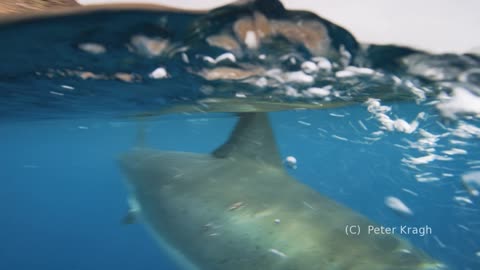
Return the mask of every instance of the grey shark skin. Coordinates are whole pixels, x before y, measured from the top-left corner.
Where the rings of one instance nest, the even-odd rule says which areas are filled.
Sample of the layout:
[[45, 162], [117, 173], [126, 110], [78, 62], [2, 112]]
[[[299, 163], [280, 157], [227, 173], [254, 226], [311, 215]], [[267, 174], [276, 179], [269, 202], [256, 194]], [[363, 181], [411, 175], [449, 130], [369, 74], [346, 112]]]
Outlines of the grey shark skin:
[[[382, 270], [445, 269], [444, 265], [438, 263], [405, 241], [392, 235], [377, 235], [367, 234], [368, 225], [377, 226], [366, 218], [329, 199], [289, 176], [282, 165], [268, 117], [265, 113], [243, 113], [228, 141], [210, 154], [159, 151], [142, 146], [133, 149], [120, 158], [120, 165], [128, 178], [134, 200], [143, 220], [167, 250], [177, 258], [182, 268], [209, 270], [225, 269], [234, 270], [298, 270]], [[359, 225], [361, 235], [347, 235], [345, 229], [346, 225]]]

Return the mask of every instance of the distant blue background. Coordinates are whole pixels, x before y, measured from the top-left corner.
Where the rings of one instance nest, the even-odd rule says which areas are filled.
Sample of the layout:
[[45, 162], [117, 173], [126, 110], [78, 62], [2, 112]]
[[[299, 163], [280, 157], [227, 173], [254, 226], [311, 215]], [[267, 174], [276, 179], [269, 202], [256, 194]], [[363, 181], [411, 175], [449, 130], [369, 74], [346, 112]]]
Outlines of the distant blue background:
[[[0, 123], [0, 177], [1, 181], [0, 196], [1, 221], [0, 226], [0, 269], [18, 270], [23, 269], [75, 270], [110, 269], [176, 269], [174, 264], [159, 248], [141, 224], [122, 225], [121, 220], [127, 211], [126, 192], [122, 176], [115, 162], [117, 156], [133, 145], [136, 123], [117, 119], [106, 120], [76, 119], [70, 120], [27, 122], [4, 121]], [[378, 130], [378, 122], [371, 118], [365, 106], [359, 105], [345, 108], [316, 111], [275, 112], [271, 116], [282, 156], [293, 155], [298, 159], [298, 168], [289, 172], [318, 191], [368, 216], [379, 223], [392, 226], [406, 225], [429, 226], [446, 247], [441, 248], [431, 236], [411, 236], [409, 240], [436, 258], [460, 269], [480, 269], [479, 258], [474, 255], [480, 248], [480, 220], [478, 201], [466, 208], [452, 201], [456, 191], [462, 190], [458, 177], [468, 169], [464, 161], [480, 157], [478, 145], [472, 144], [468, 157], [460, 156], [455, 161], [437, 162], [428, 165], [428, 171], [438, 171], [439, 176], [446, 168], [456, 176], [433, 183], [418, 183], [414, 176], [417, 172], [402, 165], [401, 160], [408, 151], [392, 144], [405, 144], [404, 138], [413, 141], [419, 138], [416, 134], [390, 133], [371, 145], [352, 143]], [[225, 141], [236, 119], [227, 114], [216, 115], [170, 116], [151, 120], [148, 131], [148, 141], [155, 148], [200, 152], [209, 152]], [[383, 200], [387, 196], [397, 196], [414, 211], [414, 217], [402, 217], [386, 207]], [[397, 104], [393, 107], [407, 119], [413, 119], [419, 111], [415, 104]], [[421, 125], [434, 134], [442, 132], [436, 123], [438, 119], [434, 116]], [[402, 192], [403, 187], [419, 193], [418, 197]], [[370, 129], [366, 132], [358, 124], [359, 119]], [[332, 138], [333, 134], [347, 138], [348, 142]], [[463, 231], [457, 224], [462, 224], [470, 228], [470, 232]], [[300, 125], [297, 120], [309, 122], [311, 126]], [[330, 116], [332, 112], [346, 117]], [[411, 156], [420, 156], [412, 151]], [[78, 129], [84, 125], [89, 129]], [[444, 145], [446, 150], [452, 145]]]

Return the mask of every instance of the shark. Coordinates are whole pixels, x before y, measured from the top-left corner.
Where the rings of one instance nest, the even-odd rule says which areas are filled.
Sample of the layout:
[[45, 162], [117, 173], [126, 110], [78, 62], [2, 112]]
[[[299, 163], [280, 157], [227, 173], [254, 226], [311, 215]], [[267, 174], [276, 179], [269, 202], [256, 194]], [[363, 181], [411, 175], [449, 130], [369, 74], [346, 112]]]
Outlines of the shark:
[[211, 153], [199, 153], [164, 151], [148, 147], [144, 139], [145, 134], [140, 131], [137, 145], [119, 157], [118, 163], [125, 176], [129, 188], [131, 209], [126, 219], [127, 224], [139, 219], [144, 223], [163, 248], [177, 261], [180, 268], [206, 270], [228, 269], [328, 270], [340, 269], [359, 270], [424, 270], [447, 269], [447, 266], [437, 261], [405, 240], [395, 235], [383, 233], [369, 233], [370, 228], [380, 228], [378, 224], [325, 196], [289, 175], [278, 149], [268, 114], [264, 112], [238, 112], [238, 120], [229, 138]]

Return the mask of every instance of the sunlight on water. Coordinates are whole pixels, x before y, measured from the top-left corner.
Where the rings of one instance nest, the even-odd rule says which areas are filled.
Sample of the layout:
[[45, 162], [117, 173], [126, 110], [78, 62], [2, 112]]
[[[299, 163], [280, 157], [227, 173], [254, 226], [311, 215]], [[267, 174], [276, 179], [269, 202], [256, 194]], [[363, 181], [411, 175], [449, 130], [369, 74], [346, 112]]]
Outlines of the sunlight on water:
[[[257, 141], [259, 149], [276, 144], [282, 165], [290, 176], [321, 194], [374, 221], [363, 233], [382, 240], [366, 243], [368, 253], [355, 253], [355, 240], [342, 247], [344, 232], [356, 231], [356, 224], [337, 222], [342, 237], [326, 244], [349, 257], [317, 250], [310, 236], [318, 236], [320, 228], [297, 235], [303, 250], [316, 250], [300, 253], [292, 242], [275, 239], [265, 248], [261, 239], [253, 254], [248, 245], [234, 248], [225, 240], [228, 222], [211, 221], [198, 228], [198, 240], [207, 237], [202, 253], [224, 248], [236, 252], [221, 259], [212, 269], [242, 269], [242, 257], [255, 260], [255, 269], [297, 269], [296, 256], [331, 269], [386, 269], [369, 264], [369, 257], [381, 256], [397, 237], [408, 240], [412, 247], [402, 242], [393, 252], [406, 264], [414, 262], [415, 269], [441, 269], [428, 256], [452, 269], [478, 269], [480, 265], [480, 211], [479, 207], [480, 173], [480, 61], [479, 55], [436, 55], [397, 46], [360, 45], [349, 32], [311, 13], [285, 10], [279, 2], [257, 0], [220, 8], [204, 14], [162, 10], [106, 10], [24, 20], [6, 19], [0, 24], [0, 90], [1, 178], [3, 185], [0, 194], [5, 220], [1, 225], [0, 236], [7, 245], [0, 249], [0, 268], [21, 269], [41, 265], [49, 269], [64, 269], [66, 264], [76, 269], [135, 268], [145, 264], [147, 268], [177, 269], [173, 261], [186, 256], [190, 263], [208, 267], [213, 264], [196, 255], [195, 236], [189, 248], [180, 242], [161, 253], [141, 225], [123, 226], [122, 223], [134, 223], [142, 204], [127, 198], [130, 191], [122, 182], [152, 156], [161, 155], [153, 149], [181, 152], [225, 154], [218, 147], [227, 141], [239, 117], [268, 112], [276, 141], [263, 141], [262, 127], [245, 124], [258, 137], [238, 140]], [[321, 206], [307, 196], [283, 198], [297, 209], [281, 217], [275, 216], [279, 210], [265, 202], [260, 210], [247, 214], [258, 203], [236, 184], [253, 178], [239, 167], [233, 167], [235, 182], [191, 209], [182, 209], [185, 216], [209, 216], [214, 207], [206, 211], [202, 207], [236, 189], [241, 196], [223, 209], [245, 237], [263, 230], [263, 223], [251, 229], [246, 219], [271, 220], [266, 228], [304, 228], [303, 211], [317, 211]], [[147, 149], [126, 166], [121, 156], [134, 146]], [[270, 184], [265, 178], [266, 195], [289, 194], [282, 185]], [[190, 173], [180, 168], [169, 167], [171, 179], [183, 179]], [[173, 233], [160, 237], [166, 246], [183, 237]], [[186, 191], [167, 202], [183, 208]], [[218, 188], [214, 174], [201, 181]], [[271, 157], [259, 157], [257, 162], [269, 163]], [[181, 224], [185, 235], [189, 235], [189, 224]], [[149, 167], [148, 178], [155, 174], [156, 170]], [[370, 250], [377, 250], [380, 255], [369, 255]], [[200, 172], [202, 163], [193, 163]], [[394, 269], [411, 269], [395, 265]], [[172, 194], [177, 187], [171, 183]]]

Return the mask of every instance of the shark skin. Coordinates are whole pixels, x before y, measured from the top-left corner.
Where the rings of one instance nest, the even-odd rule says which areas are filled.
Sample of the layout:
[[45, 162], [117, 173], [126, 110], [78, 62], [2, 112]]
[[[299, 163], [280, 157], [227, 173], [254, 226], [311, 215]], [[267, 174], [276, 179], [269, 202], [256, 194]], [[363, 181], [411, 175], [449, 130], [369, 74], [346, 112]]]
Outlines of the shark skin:
[[[240, 113], [240, 119], [229, 139], [211, 154], [203, 154], [180, 152], [166, 152], [142, 146], [134, 148], [119, 159], [120, 166], [127, 177], [135, 207], [139, 209], [139, 215], [166, 249], [176, 256], [182, 269], [217, 270], [221, 269], [238, 270], [267, 270], [271, 269], [288, 270], [380, 270], [447, 269], [444, 265], [435, 261], [423, 252], [394, 235], [367, 234], [368, 225], [378, 226], [366, 218], [322, 195], [288, 175], [282, 164], [275, 142], [273, 133], [266, 113]], [[359, 225], [361, 235], [347, 235], [345, 229], [346, 225]]]

